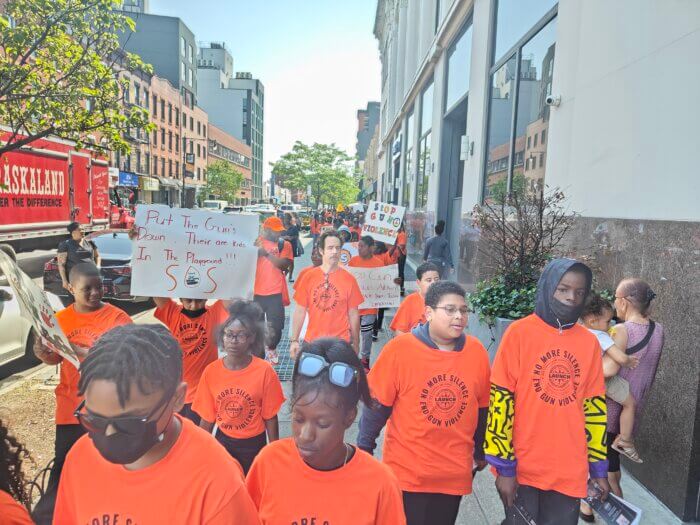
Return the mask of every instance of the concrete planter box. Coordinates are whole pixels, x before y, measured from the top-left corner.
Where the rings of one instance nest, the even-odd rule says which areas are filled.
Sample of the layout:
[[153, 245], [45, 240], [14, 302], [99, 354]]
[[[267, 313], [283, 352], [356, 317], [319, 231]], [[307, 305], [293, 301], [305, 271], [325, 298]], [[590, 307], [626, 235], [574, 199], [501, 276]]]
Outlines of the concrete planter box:
[[503, 335], [506, 329], [513, 321], [512, 319], [496, 318], [494, 325], [490, 325], [480, 320], [478, 313], [470, 313], [468, 323], [467, 333], [479, 339], [487, 350], [489, 357], [490, 363], [493, 363], [494, 358]]

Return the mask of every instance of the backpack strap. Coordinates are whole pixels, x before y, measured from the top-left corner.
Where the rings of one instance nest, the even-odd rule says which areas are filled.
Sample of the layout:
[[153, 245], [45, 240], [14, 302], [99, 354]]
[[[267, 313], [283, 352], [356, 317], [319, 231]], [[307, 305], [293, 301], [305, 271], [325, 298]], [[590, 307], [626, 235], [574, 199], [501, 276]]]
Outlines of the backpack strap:
[[285, 239], [284, 239], [280, 237], [278, 240], [278, 254], [280, 257], [282, 253], [284, 248]]
[[652, 336], [655, 329], [655, 324], [653, 320], [650, 320], [648, 329], [646, 334], [643, 339], [636, 344], [626, 350], [626, 353], [629, 355], [633, 354], [641, 350], [646, 347], [650, 340]]

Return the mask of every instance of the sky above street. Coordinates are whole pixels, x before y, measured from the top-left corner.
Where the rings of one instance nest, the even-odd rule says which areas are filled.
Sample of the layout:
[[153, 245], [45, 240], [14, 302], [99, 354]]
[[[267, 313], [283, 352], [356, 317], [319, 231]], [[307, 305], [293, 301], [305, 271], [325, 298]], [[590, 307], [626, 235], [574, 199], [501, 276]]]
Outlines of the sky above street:
[[335, 143], [351, 155], [355, 154], [356, 110], [365, 107], [368, 100], [380, 100], [381, 69], [377, 43], [373, 34], [376, 0], [329, 1], [325, 0], [262, 0], [255, 2], [236, 0], [150, 0], [150, 13], [179, 17], [194, 33], [198, 42], [225, 42], [234, 59], [234, 71], [249, 71], [265, 85], [264, 173], [267, 180], [270, 172], [269, 164], [291, 149], [296, 140], [307, 142]]

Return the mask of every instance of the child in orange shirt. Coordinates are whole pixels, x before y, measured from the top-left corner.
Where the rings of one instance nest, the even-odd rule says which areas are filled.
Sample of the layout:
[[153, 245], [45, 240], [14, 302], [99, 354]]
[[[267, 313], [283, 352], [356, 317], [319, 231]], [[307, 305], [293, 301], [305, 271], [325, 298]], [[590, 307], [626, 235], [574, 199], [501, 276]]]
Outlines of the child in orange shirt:
[[[131, 318], [123, 311], [117, 307], [102, 301], [103, 293], [102, 278], [99, 269], [91, 262], [77, 264], [70, 270], [69, 287], [75, 302], [55, 315], [61, 329], [68, 339], [80, 360], [84, 359], [97, 339], [114, 327], [132, 323]], [[78, 391], [79, 372], [74, 365], [53, 352], [38, 338], [34, 350], [37, 357], [45, 363], [53, 365], [60, 363], [60, 380], [55, 390], [56, 400], [56, 416], [55, 455], [46, 491], [38, 503], [33, 513], [35, 520], [40, 523], [50, 523], [60, 476], [66, 456], [75, 443], [85, 432], [74, 415], [74, 411], [81, 401]]]
[[432, 284], [425, 298], [427, 322], [414, 328], [410, 333], [391, 340], [383, 349], [369, 376], [370, 389], [378, 405], [373, 409], [364, 409], [359, 425], [358, 446], [372, 454], [379, 434], [388, 419], [388, 426], [384, 443], [383, 460], [397, 475], [402, 492], [408, 525], [455, 525], [462, 496], [472, 492], [472, 468], [483, 469], [486, 465], [482, 449], [489, 399], [489, 364], [487, 352], [478, 340], [463, 333], [467, 323], [467, 308], [464, 289], [455, 282], [444, 281]]
[[208, 365], [201, 377], [192, 409], [201, 416], [200, 427], [209, 432], [217, 425], [216, 438], [241, 465], [246, 475], [254, 458], [267, 443], [279, 439], [279, 430], [277, 414], [284, 400], [281, 383], [270, 363], [257, 357], [265, 349], [265, 326], [263, 310], [256, 303], [241, 300], [233, 303], [229, 310], [229, 317], [220, 329], [218, 337], [219, 346], [226, 353], [225, 357]]
[[211, 436], [177, 413], [183, 407], [187, 386], [182, 380], [182, 353], [178, 343], [165, 327], [158, 325], [130, 325], [116, 328], [100, 338], [81, 366], [80, 393], [86, 397], [75, 413], [89, 434], [79, 440], [68, 455], [60, 482], [54, 524], [65, 525], [96, 523], [112, 525], [164, 523], [181, 524], [203, 523], [221, 525], [254, 525], [259, 523], [254, 506], [245, 488], [240, 466]]
[[28, 489], [28, 484], [24, 477], [22, 467], [23, 459], [30, 457], [25, 447], [12, 436], [2, 420], [0, 418], [0, 524], [13, 525], [34, 525], [28, 511], [31, 505], [31, 501]]
[[426, 262], [418, 266], [416, 269], [418, 291], [411, 294], [402, 302], [390, 324], [390, 329], [394, 331], [394, 336], [399, 336], [409, 332], [416, 326], [421, 323], [425, 322], [425, 305], [424, 298], [431, 284], [440, 280], [440, 275], [438, 267], [432, 263]]
[[292, 420], [292, 437], [274, 442], [263, 449], [255, 460], [245, 482], [257, 508], [262, 525], [299, 523], [344, 525], [365, 524], [388, 525], [405, 525], [399, 485], [391, 470], [364, 452], [346, 442], [345, 435], [357, 416], [357, 405], [360, 399], [366, 404], [372, 403], [364, 370], [351, 345], [339, 338], [323, 338], [305, 344], [295, 366], [293, 377]]

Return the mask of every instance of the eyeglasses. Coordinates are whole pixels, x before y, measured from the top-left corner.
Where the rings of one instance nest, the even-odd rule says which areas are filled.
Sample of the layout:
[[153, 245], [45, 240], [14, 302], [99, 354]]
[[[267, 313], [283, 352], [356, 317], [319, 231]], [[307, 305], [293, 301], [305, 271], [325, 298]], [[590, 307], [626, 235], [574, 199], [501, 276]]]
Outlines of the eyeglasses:
[[[85, 400], [82, 401], [74, 413], [74, 415], [79, 422], [87, 431], [101, 434], [105, 434], [108, 427], [112, 426], [117, 432], [132, 435], [139, 435], [143, 432], [143, 428], [160, 409], [163, 409], [158, 416], [157, 420], [162, 416], [172, 395], [166, 395], [147, 416], [120, 416], [108, 418], [92, 413], [85, 406]], [[85, 408], [85, 412], [81, 411]]]
[[330, 364], [321, 356], [304, 352], [300, 355], [297, 369], [298, 373], [307, 377], [316, 377], [328, 367], [329, 380], [333, 384], [340, 387], [345, 388], [351, 385], [352, 381], [358, 374], [358, 370], [346, 363], [340, 362], [335, 362]]
[[223, 340], [229, 340], [235, 342], [245, 342], [252, 337], [250, 333], [244, 332], [239, 332], [237, 333], [228, 331], [224, 331], [223, 336]]
[[446, 306], [437, 306], [433, 309], [443, 309], [448, 316], [454, 317], [458, 311], [463, 317], [467, 315], [469, 311], [467, 307], [463, 307], [459, 308], [453, 305]]

